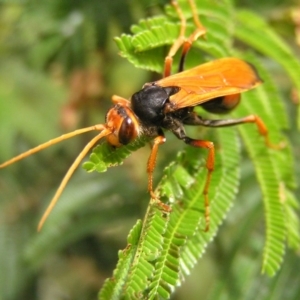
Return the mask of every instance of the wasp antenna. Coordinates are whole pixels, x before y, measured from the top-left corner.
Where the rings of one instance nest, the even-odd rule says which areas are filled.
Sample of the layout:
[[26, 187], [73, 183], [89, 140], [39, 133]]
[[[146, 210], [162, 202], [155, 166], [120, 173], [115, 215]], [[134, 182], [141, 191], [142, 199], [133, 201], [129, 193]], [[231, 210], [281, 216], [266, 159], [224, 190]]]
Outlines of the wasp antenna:
[[31, 149], [7, 161], [1, 164], [0, 163], [0, 168], [3, 168], [7, 166], [25, 158], [33, 154], [53, 145], [62, 141], [83, 133], [95, 130], [102, 131], [105, 127], [104, 125], [100, 124], [76, 130], [72, 132], [65, 134], [62, 135], [56, 138], [50, 140]]
[[104, 129], [101, 133], [94, 137], [84, 148], [79, 154], [73, 163], [68, 170], [61, 183], [55, 194], [43, 215], [38, 225], [38, 231], [40, 231], [42, 227], [52, 210], [56, 204], [66, 185], [70, 179], [76, 169], [82, 160], [91, 148], [95, 145], [97, 141], [111, 133], [112, 132], [108, 129]]

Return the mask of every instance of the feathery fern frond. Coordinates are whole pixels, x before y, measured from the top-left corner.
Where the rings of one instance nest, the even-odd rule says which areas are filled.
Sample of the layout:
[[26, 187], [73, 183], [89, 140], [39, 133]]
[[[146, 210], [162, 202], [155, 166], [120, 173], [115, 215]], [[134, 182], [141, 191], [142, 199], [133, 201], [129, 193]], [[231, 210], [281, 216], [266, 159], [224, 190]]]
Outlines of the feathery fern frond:
[[[188, 274], [204, 251], [206, 246], [213, 238], [234, 200], [238, 189], [239, 173], [239, 144], [235, 128], [218, 130], [218, 144], [220, 145], [216, 155], [216, 167], [213, 174], [209, 194], [211, 201], [210, 230], [207, 234], [202, 231], [204, 227], [203, 187], [207, 171], [201, 158], [206, 155], [201, 150], [188, 148], [177, 157], [176, 161], [167, 168], [158, 189], [161, 199], [171, 203], [172, 212], [163, 212], [152, 198], [144, 220], [139, 240], [133, 249], [128, 243], [131, 265], [126, 267], [127, 275], [122, 277], [121, 282], [107, 283], [99, 296], [112, 292], [119, 297], [147, 297], [152, 300], [158, 296], [168, 299], [176, 286], [180, 284], [182, 276]], [[201, 19], [207, 30], [207, 39], [195, 42], [188, 57], [187, 65], [192, 66], [208, 59], [231, 55], [236, 55], [245, 59], [257, 66], [261, 75], [265, 81], [264, 85], [243, 95], [243, 101], [233, 115], [239, 117], [256, 113], [263, 119], [269, 130], [272, 143], [276, 144], [285, 141], [286, 145], [285, 149], [278, 150], [268, 149], [254, 125], [240, 125], [238, 129], [255, 167], [259, 185], [262, 191], [265, 209], [266, 229], [266, 240], [263, 257], [263, 271], [272, 276], [277, 272], [283, 259], [286, 238], [294, 248], [299, 247], [299, 222], [296, 217], [296, 202], [291, 190], [295, 187], [291, 149], [280, 131], [289, 125], [279, 92], [273, 83], [271, 74], [264, 67], [259, 57], [253, 53], [245, 53], [233, 47], [234, 36], [243, 41], [251, 49], [259, 50], [282, 64], [294, 81], [299, 74], [292, 68], [292, 64], [299, 65], [289, 49], [270, 28], [266, 28], [263, 35], [261, 29], [255, 28], [245, 19], [245, 15], [254, 13], [243, 11], [235, 12], [231, 1], [217, 2], [198, 0], [197, 5]], [[133, 35], [123, 35], [115, 40], [123, 56], [136, 66], [158, 72], [162, 71], [164, 56], [169, 46], [178, 36], [180, 25], [172, 7], [167, 6], [168, 16], [160, 16], [141, 21], [132, 28]], [[186, 1], [179, 1], [188, 20], [187, 35], [193, 31], [192, 15]], [[93, 165], [86, 164], [87, 168], [105, 170], [102, 166], [102, 158], [95, 154]], [[106, 166], [115, 165], [115, 154], [104, 164]], [[121, 272], [122, 258], [115, 272]], [[116, 159], [118, 165], [126, 155], [120, 158]], [[283, 53], [285, 58], [280, 58]]]
[[[296, 57], [292, 50], [261, 17], [253, 12], [244, 10], [241, 10], [236, 13], [237, 25], [235, 31], [236, 37], [256, 50], [271, 58], [282, 66], [284, 70], [289, 76], [293, 83], [299, 99], [300, 97], [300, 84], [299, 80], [300, 76], [300, 61]], [[300, 130], [300, 108], [298, 105], [298, 127]]]
[[[135, 298], [139, 296], [155, 299], [158, 295], [166, 300], [180, 283], [182, 276], [188, 274], [192, 269], [195, 263], [213, 237], [231, 205], [238, 188], [238, 177], [239, 143], [235, 129], [225, 129], [219, 133], [226, 146], [217, 153], [217, 170], [213, 180], [210, 192], [211, 200], [211, 224], [209, 232], [204, 232], [205, 225], [203, 196], [202, 192], [207, 172], [203, 165], [202, 154], [198, 149], [189, 148], [179, 154], [176, 164], [172, 163], [165, 171], [165, 176], [158, 188], [162, 192], [162, 197], [172, 195], [176, 200], [171, 206], [171, 213], [163, 212], [154, 202], [150, 203], [144, 222], [139, 241], [135, 251], [135, 257], [131, 263], [131, 267], [127, 271], [127, 279], [122, 281], [123, 287], [122, 292], [116, 282], [112, 292], [119, 293], [117, 299], [122, 297]], [[100, 299], [110, 291], [112, 286], [111, 280], [102, 289]], [[122, 265], [120, 261], [115, 272], [121, 272]], [[190, 157], [194, 158], [197, 162], [196, 166]], [[125, 251], [132, 248], [130, 243]], [[172, 180], [168, 177], [171, 172]]]

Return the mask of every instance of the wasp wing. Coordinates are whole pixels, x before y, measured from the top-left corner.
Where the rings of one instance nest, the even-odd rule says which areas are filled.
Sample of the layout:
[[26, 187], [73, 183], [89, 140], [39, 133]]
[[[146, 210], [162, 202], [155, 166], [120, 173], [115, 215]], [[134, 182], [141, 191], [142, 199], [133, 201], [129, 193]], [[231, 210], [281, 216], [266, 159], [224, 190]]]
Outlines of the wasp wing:
[[170, 76], [157, 81], [153, 84], [164, 87], [175, 86], [180, 87], [180, 91], [170, 97], [170, 100], [176, 109], [191, 106], [195, 106], [214, 98], [243, 92], [253, 88], [260, 84], [262, 81], [259, 77], [254, 67], [250, 64], [240, 59], [228, 57], [216, 60], [206, 63], [185, 71]]

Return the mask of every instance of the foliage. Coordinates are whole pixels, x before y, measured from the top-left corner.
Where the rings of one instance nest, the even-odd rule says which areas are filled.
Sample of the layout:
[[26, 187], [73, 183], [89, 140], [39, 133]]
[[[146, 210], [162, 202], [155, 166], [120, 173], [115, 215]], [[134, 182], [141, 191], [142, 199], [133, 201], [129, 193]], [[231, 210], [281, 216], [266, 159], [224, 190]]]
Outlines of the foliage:
[[[135, 240], [135, 246], [131, 250], [131, 267], [127, 266], [127, 277], [107, 282], [100, 296], [101, 300], [113, 297], [107, 290], [118, 295], [123, 294], [130, 298], [147, 295], [152, 299], [159, 295], [164, 298], [169, 298], [172, 291], [181, 281], [180, 273], [189, 273], [194, 261], [202, 254], [207, 244], [216, 233], [217, 227], [222, 221], [234, 199], [237, 188], [237, 179], [233, 174], [230, 182], [224, 182], [215, 174], [213, 189], [214, 193], [210, 191], [212, 225], [209, 233], [201, 232], [203, 225], [203, 210], [199, 205], [205, 177], [203, 173], [198, 178], [197, 173], [190, 173], [183, 168], [184, 176], [178, 178], [174, 169], [163, 183], [162, 193], [167, 189], [163, 186], [167, 184], [168, 194], [161, 193], [160, 197], [167, 196], [168, 201], [173, 198], [172, 211], [167, 219], [162, 212], [153, 212], [153, 203], [148, 209], [139, 241]], [[226, 54], [241, 56], [259, 66], [260, 74], [264, 74], [263, 78], [267, 80], [265, 85], [245, 95], [243, 103], [234, 116], [250, 115], [254, 108], [267, 125], [272, 139], [278, 144], [283, 138], [279, 131], [287, 127], [287, 118], [278, 92], [268, 72], [258, 61], [258, 55], [244, 53], [232, 47], [232, 40], [235, 36], [246, 44], [281, 62], [293, 79], [299, 78], [299, 69], [293, 67], [299, 64], [283, 41], [256, 15], [247, 17], [247, 10], [236, 13], [236, 27], [232, 21], [234, 12], [229, 1], [217, 5], [209, 1], [200, 1], [198, 10], [203, 13], [202, 20], [208, 30], [207, 41], [196, 42], [194, 47], [202, 49], [204, 57], [220, 57]], [[292, 214], [296, 200], [289, 190], [295, 188], [295, 180], [292, 167], [293, 163], [290, 146], [286, 140], [285, 150], [276, 151], [267, 149], [251, 127], [241, 126], [240, 131], [256, 170], [258, 181], [261, 187], [266, 215], [266, 240], [263, 258], [263, 271], [272, 276], [277, 272], [282, 262], [285, 249], [285, 240], [289, 237], [289, 244], [296, 249], [299, 245], [299, 223], [285, 213], [289, 210]], [[163, 57], [164, 46], [172, 43], [178, 35], [179, 25], [165, 17], [160, 16], [145, 20], [132, 27], [133, 35], [124, 35], [116, 40], [122, 55], [136, 66], [160, 72], [163, 64], [157, 57]], [[219, 175], [228, 179], [225, 161], [233, 157], [237, 160], [238, 154], [233, 149], [238, 147], [236, 143], [225, 155], [222, 163], [218, 163]], [[163, 246], [154, 249], [143, 241], [150, 236], [153, 242]], [[165, 224], [160, 231], [152, 223], [153, 214], [158, 218], [158, 223]], [[227, 168], [238, 173], [238, 160]], [[192, 178], [196, 179], [197, 185], [191, 189]], [[123, 264], [119, 263], [115, 273], [123, 269]], [[191, 17], [191, 11], [184, 7], [187, 17]], [[138, 274], [138, 278], [143, 278], [138, 285], [134, 274]], [[220, 142], [224, 154], [227, 145]], [[263, 36], [261, 31], [257, 25], [264, 25]], [[198, 247], [196, 240], [205, 240]], [[189, 154], [189, 158], [193, 163], [196, 159]], [[227, 195], [219, 203], [220, 195]], [[176, 167], [183, 163], [177, 160]], [[251, 28], [253, 19], [255, 27]], [[191, 30], [194, 25], [188, 24]], [[235, 140], [229, 137], [224, 140]], [[147, 257], [154, 252], [154, 256]], [[167, 11], [172, 14], [171, 8]], [[171, 184], [176, 182], [175, 187]]]

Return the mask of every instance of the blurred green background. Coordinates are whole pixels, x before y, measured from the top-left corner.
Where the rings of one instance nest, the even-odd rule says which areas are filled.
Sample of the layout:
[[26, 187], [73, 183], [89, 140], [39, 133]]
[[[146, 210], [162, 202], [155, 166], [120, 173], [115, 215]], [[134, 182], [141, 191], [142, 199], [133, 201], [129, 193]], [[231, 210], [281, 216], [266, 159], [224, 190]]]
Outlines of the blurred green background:
[[[0, 8], [0, 162], [4, 161], [26, 150], [63, 133], [94, 124], [103, 123], [107, 109], [111, 106], [110, 98], [114, 93], [128, 98], [154, 75], [135, 68], [119, 55], [112, 37], [129, 32], [130, 25], [142, 18], [161, 12], [166, 1], [117, 0], [46, 0], [42, 1], [26, 0], [1, 0]], [[138, 218], [142, 218], [148, 203], [146, 167], [149, 151], [148, 146], [136, 152], [121, 167], [113, 168], [102, 174], [88, 174], [80, 168], [73, 177], [41, 233], [36, 232], [38, 221], [72, 161], [94, 134], [82, 135], [41, 152], [0, 171], [0, 300], [23, 299], [95, 299], [104, 279], [111, 276], [117, 260], [117, 251], [125, 247], [128, 232]], [[272, 279], [260, 274], [261, 256], [264, 240], [263, 211], [260, 195], [250, 161], [245, 154], [239, 199], [222, 227], [217, 239], [212, 243], [192, 274], [174, 295], [172, 299], [300, 299], [300, 265], [299, 254], [287, 250], [283, 266], [279, 273]], [[236, 2], [237, 8], [248, 8], [259, 12], [290, 45], [300, 58], [300, 4], [295, 1], [270, 0], [266, 1], [241, 0]], [[292, 140], [297, 163], [300, 158], [300, 139], [295, 127], [295, 109], [291, 97], [292, 86], [279, 67], [275, 66], [276, 79], [286, 99], [286, 105], [291, 117], [291, 129], [287, 133]], [[161, 148], [155, 179], [160, 178], [161, 171], [184, 145], [171, 135], [167, 135], [168, 143]]]

